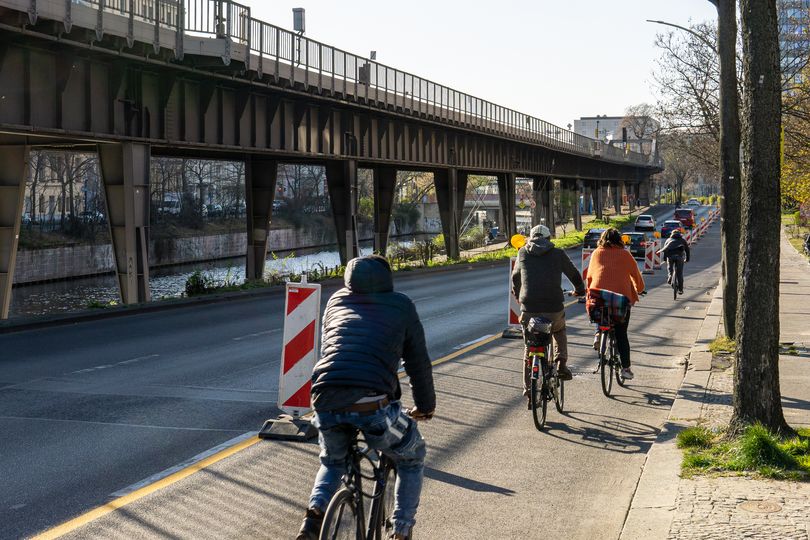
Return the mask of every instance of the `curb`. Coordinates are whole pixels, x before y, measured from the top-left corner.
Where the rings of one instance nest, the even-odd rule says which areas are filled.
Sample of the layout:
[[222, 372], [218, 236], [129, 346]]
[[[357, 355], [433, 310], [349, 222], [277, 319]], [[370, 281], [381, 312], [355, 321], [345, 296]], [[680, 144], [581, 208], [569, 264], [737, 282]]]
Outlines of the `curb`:
[[684, 428], [696, 425], [701, 415], [702, 405], [710, 375], [712, 355], [707, 347], [716, 337], [721, 324], [722, 302], [722, 287], [718, 284], [694, 345], [690, 351], [688, 367], [667, 419], [648, 453], [619, 538], [623, 540], [646, 540], [667, 538], [675, 515], [682, 455], [676, 444], [676, 436]]

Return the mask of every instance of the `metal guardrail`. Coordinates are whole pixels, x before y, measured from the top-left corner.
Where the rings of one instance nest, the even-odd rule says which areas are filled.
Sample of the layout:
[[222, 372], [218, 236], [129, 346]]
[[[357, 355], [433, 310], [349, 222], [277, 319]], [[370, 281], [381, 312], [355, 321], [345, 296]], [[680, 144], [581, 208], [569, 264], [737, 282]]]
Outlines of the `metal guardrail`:
[[[289, 66], [290, 74], [294, 75], [296, 69], [304, 70], [306, 78], [312, 73], [313, 83], [344, 95], [350, 90], [367, 99], [372, 99], [414, 112], [425, 113], [439, 119], [458, 123], [490, 133], [565, 151], [612, 161], [651, 166], [662, 166], [659, 158], [625, 150], [573, 132], [531, 116], [496, 104], [302, 36], [252, 17], [249, 7], [230, 0], [68, 0], [76, 4], [81, 4], [155, 25], [178, 32], [181, 36], [209, 36], [246, 46], [248, 67], [261, 70], [265, 59]], [[258, 59], [258, 66], [250, 66], [252, 55]]]

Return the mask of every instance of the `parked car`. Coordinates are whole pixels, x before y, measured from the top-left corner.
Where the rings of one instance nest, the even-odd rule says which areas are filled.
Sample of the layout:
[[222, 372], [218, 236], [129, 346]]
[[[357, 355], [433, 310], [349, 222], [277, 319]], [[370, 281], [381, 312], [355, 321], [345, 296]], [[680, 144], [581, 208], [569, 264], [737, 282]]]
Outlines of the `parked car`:
[[83, 222], [87, 223], [94, 222], [102, 222], [105, 218], [104, 214], [98, 211], [92, 210], [87, 210], [79, 213], [79, 219]]
[[636, 220], [635, 225], [635, 231], [654, 231], [656, 226], [655, 220], [653, 216], [644, 214], [646, 215], [639, 215]]
[[690, 198], [686, 203], [687, 206], [697, 207], [702, 206], [701, 202], [694, 198]]
[[682, 222], [677, 220], [668, 220], [663, 223], [661, 230], [661, 235], [663, 239], [668, 238], [673, 230], [680, 229], [683, 233], [684, 229]]
[[597, 243], [601, 235], [606, 229], [604, 228], [590, 228], [586, 233], [584, 237], [583, 244], [583, 248], [587, 248], [594, 249], [597, 247]]
[[214, 203], [206, 205], [207, 209], [207, 217], [221, 217], [224, 213], [222, 205]]
[[630, 251], [634, 258], [642, 259], [646, 256], [647, 243], [651, 241], [652, 239], [650, 234], [646, 232], [628, 232], [622, 234], [629, 236], [631, 240], [630, 245]]
[[695, 224], [695, 215], [693, 210], [689, 208], [677, 208], [674, 213], [674, 219], [680, 221], [684, 227], [689, 229], [694, 228]]

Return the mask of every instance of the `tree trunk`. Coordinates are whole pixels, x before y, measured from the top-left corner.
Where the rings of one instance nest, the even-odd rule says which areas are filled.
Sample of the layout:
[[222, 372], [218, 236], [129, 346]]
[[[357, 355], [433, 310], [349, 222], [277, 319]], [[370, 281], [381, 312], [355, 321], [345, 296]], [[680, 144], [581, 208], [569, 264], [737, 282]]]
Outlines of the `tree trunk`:
[[741, 0], [744, 87], [743, 96], [742, 134], [743, 152], [741, 195], [740, 281], [736, 323], [737, 355], [734, 371], [733, 413], [730, 432], [737, 433], [746, 426], [758, 422], [772, 430], [785, 433], [790, 431], [784, 418], [781, 403], [779, 373], [780, 181], [781, 74], [775, 0]]
[[721, 0], [717, 3], [718, 15], [718, 50], [720, 66], [720, 152], [721, 208], [722, 216], [721, 227], [724, 326], [725, 334], [734, 340], [738, 297], [738, 278], [740, 239], [740, 182], [739, 149], [740, 142], [739, 103], [736, 64], [737, 17], [735, 0]]

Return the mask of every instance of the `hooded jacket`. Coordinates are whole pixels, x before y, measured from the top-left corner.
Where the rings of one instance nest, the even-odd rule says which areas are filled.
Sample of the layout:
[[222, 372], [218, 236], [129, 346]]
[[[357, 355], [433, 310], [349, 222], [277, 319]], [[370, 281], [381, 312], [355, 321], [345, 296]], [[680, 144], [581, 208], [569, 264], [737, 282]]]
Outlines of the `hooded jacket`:
[[519, 250], [516, 264], [512, 273], [513, 292], [520, 302], [522, 311], [532, 313], [556, 313], [564, 310], [564, 298], [561, 286], [561, 277], [564, 273], [574, 286], [578, 294], [585, 294], [585, 287], [581, 275], [564, 251], [554, 246], [549, 239], [539, 234], [533, 234], [525, 246]]
[[435, 410], [435, 394], [430, 360], [427, 351], [423, 328], [413, 303], [406, 295], [394, 291], [392, 273], [384, 263], [368, 256], [350, 260], [344, 275], [345, 286], [331, 296], [324, 310], [321, 355], [313, 370], [312, 381], [313, 402], [318, 410], [318, 394], [334, 391], [352, 395], [351, 389], [358, 388], [357, 396], [384, 394], [391, 399], [399, 399], [401, 395], [398, 372], [402, 360], [412, 388], [414, 401], [419, 410], [427, 412]]
[[690, 258], [690, 249], [687, 241], [682, 236], [677, 236], [675, 237], [671, 237], [666, 240], [661, 251], [665, 258], [682, 257], [685, 255], [686, 262], [689, 262]]

